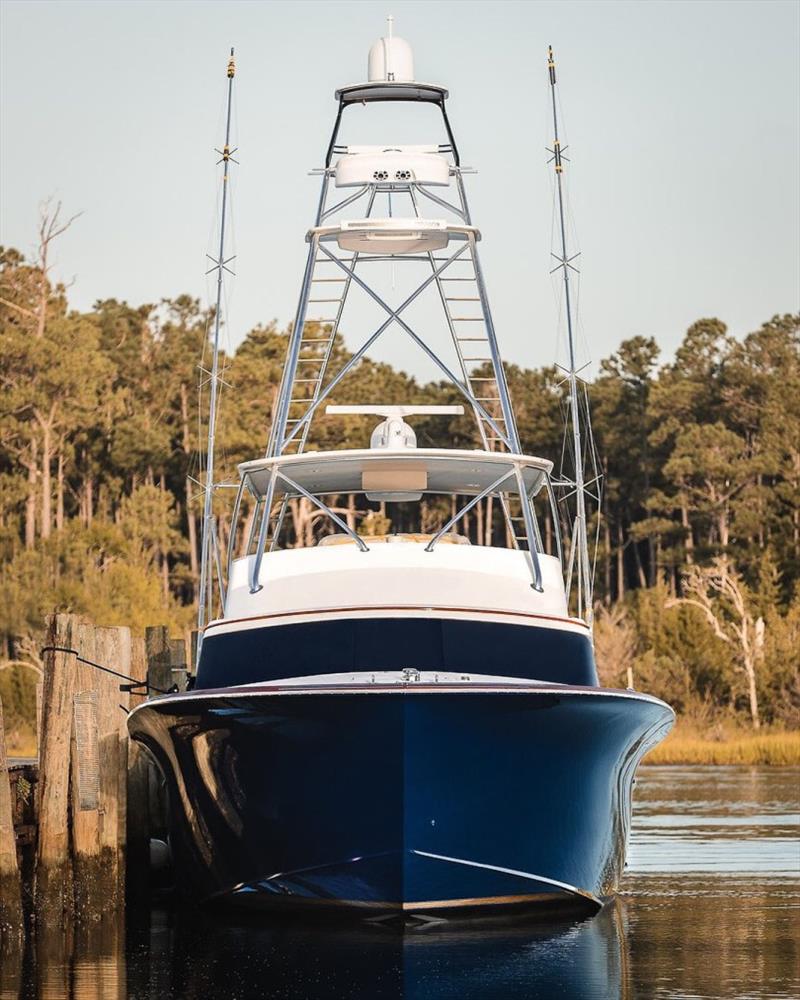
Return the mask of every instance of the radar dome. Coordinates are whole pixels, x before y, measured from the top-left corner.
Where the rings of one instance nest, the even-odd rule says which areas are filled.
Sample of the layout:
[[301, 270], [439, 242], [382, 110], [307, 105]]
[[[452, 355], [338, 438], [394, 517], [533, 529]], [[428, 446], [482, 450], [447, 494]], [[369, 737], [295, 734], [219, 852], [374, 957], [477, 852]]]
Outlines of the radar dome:
[[389, 37], [382, 37], [375, 42], [369, 51], [368, 64], [368, 82], [412, 82], [414, 78], [413, 53], [409, 44], [403, 38], [393, 37], [390, 32]]

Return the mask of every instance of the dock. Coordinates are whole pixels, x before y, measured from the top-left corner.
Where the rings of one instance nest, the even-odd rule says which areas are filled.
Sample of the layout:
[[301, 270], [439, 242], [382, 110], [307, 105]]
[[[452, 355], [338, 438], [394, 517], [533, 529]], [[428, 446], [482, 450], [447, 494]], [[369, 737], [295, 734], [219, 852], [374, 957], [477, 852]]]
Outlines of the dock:
[[144, 636], [133, 636], [128, 627], [102, 627], [65, 613], [48, 617], [43, 655], [44, 674], [37, 709], [37, 758], [10, 758], [7, 753], [2, 707], [0, 702], [0, 951], [37, 928], [72, 922], [91, 924], [129, 904], [146, 900], [150, 890], [150, 839], [165, 834], [166, 796], [160, 772], [146, 750], [128, 739], [126, 720], [130, 711], [146, 698], [187, 688], [197, 636], [173, 639], [165, 626], [148, 627]]

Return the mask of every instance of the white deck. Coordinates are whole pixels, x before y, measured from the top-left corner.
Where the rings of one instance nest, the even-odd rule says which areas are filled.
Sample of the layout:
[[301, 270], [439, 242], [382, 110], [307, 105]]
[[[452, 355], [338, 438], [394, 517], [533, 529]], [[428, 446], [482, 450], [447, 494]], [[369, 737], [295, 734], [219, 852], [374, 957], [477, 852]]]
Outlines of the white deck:
[[527, 552], [480, 546], [441, 544], [428, 553], [424, 543], [373, 544], [367, 552], [360, 551], [354, 542], [264, 554], [260, 575], [261, 590], [251, 595], [249, 577], [253, 556], [233, 562], [225, 620], [301, 616], [309, 619], [346, 614], [391, 616], [414, 615], [479, 617], [487, 621], [497, 616], [520, 623], [535, 623], [537, 615], [552, 620], [552, 627], [575, 627], [568, 615], [559, 562], [555, 557], [540, 555], [544, 592], [533, 590]]

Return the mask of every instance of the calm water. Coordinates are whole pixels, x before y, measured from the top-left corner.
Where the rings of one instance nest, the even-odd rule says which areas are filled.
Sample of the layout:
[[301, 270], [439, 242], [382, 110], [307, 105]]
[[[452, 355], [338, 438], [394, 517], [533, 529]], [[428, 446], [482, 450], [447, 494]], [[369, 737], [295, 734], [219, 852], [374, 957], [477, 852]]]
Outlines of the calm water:
[[555, 925], [526, 922], [430, 926], [404, 935], [373, 925], [342, 927], [254, 923], [157, 909], [140, 922], [128, 921], [128, 927], [99, 927], [66, 941], [59, 928], [39, 939], [34, 952], [18, 960], [5, 956], [0, 967], [0, 999], [44, 998], [77, 1000], [191, 998], [326, 1000], [400, 998], [419, 1000], [532, 1000], [536, 998], [800, 998], [800, 847], [798, 843], [800, 769], [649, 767], [640, 771], [628, 872], [622, 897], [594, 918]]

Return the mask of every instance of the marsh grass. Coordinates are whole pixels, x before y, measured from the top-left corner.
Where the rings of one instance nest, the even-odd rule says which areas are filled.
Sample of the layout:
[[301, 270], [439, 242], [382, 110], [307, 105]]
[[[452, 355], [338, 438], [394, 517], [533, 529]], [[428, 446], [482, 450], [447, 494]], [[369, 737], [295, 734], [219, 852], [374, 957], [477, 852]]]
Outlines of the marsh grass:
[[[645, 757], [644, 764], [675, 765], [747, 765], [800, 766], [800, 732], [786, 731], [769, 731], [757, 734], [740, 729], [721, 729], [713, 726], [711, 732], [698, 728], [697, 723], [681, 720], [665, 740]], [[36, 734], [27, 726], [19, 725], [7, 732], [7, 749], [9, 757], [36, 757]]]
[[25, 725], [18, 725], [6, 731], [6, 749], [9, 757], [36, 757], [38, 752], [35, 732]]
[[721, 734], [718, 738], [705, 737], [683, 727], [679, 723], [675, 730], [645, 757], [644, 764], [686, 765], [762, 765], [781, 766], [800, 765], [800, 732], [788, 732], [784, 731], [755, 734], [738, 731]]

